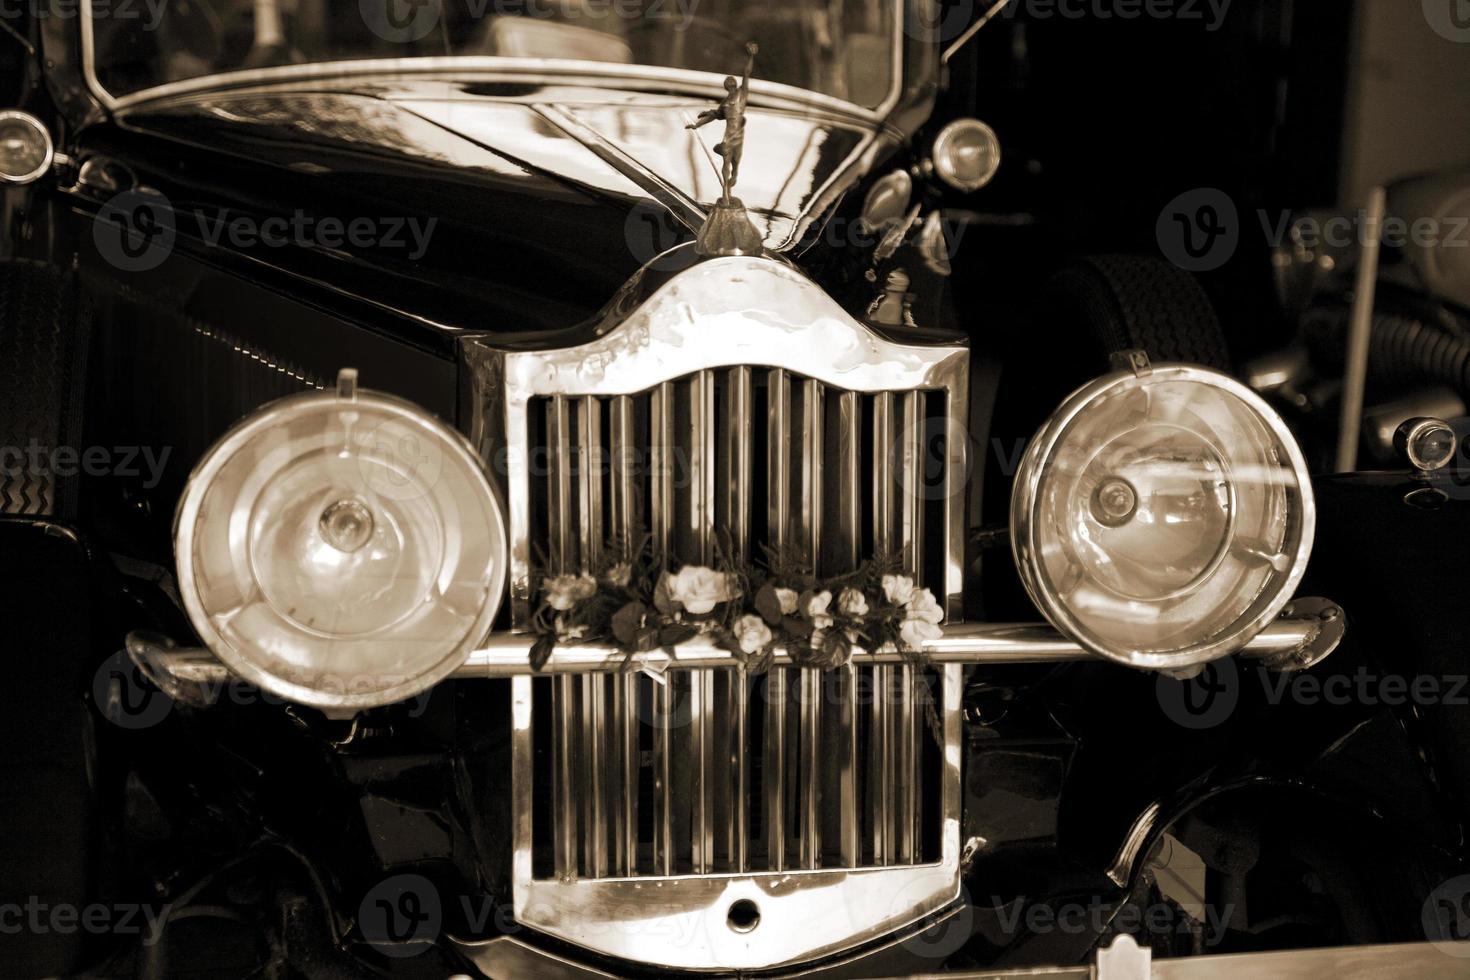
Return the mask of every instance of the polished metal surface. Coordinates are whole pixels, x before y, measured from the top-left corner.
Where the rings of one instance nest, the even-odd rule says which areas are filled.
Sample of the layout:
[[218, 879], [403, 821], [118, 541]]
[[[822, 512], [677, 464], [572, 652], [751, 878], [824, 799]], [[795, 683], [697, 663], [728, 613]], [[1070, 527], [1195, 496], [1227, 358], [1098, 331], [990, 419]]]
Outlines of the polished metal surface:
[[0, 170], [0, 184], [22, 185], [34, 182], [49, 172], [56, 157], [54, 144], [50, 132], [42, 122], [32, 114], [19, 110], [0, 110], [0, 124], [9, 122], [19, 124], [30, 130], [43, 147], [42, 158], [32, 170], [22, 173], [8, 173]]

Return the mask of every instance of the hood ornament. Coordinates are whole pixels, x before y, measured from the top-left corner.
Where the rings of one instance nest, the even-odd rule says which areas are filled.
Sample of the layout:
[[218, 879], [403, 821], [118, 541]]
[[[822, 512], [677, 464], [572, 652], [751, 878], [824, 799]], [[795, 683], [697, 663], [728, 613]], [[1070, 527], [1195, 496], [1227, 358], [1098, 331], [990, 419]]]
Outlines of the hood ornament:
[[734, 194], [744, 144], [745, 118], [750, 82], [758, 46], [753, 43], [746, 43], [748, 59], [742, 80], [728, 75], [724, 83], [728, 95], [715, 107], [704, 111], [685, 129], [696, 130], [712, 121], [723, 120], [725, 124], [724, 138], [714, 149], [723, 159], [721, 174], [722, 196], [713, 206], [697, 236], [697, 246], [700, 254], [708, 257], [723, 256], [760, 255], [764, 249], [763, 238], [754, 226], [744, 205]]

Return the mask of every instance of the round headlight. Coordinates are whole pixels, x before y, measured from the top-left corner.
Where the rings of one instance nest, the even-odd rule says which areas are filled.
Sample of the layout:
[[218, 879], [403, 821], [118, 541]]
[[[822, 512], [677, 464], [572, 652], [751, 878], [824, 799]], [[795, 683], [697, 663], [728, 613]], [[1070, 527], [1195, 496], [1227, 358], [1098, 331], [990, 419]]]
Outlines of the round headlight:
[[1029, 594], [1052, 624], [1095, 653], [1137, 667], [1166, 670], [1204, 663], [1238, 650], [1278, 614], [1301, 580], [1314, 537], [1315, 507], [1304, 458], [1282, 420], [1253, 392], [1226, 376], [1200, 368], [1173, 365], [1145, 366], [1106, 376], [1075, 392], [1034, 438], [1022, 460], [1012, 498], [1011, 527], [1014, 556]]
[[49, 132], [37, 118], [28, 113], [16, 110], [0, 110], [0, 183], [25, 184], [37, 180], [48, 171], [54, 158], [54, 147]]
[[487, 634], [505, 588], [507, 541], [502, 509], [473, 449], [457, 434], [406, 401], [355, 389], [355, 372], [344, 372], [336, 391], [295, 396], [269, 404], [230, 430], [206, 455], [192, 474], [176, 514], [175, 539], [180, 589], [190, 619], [207, 646], [236, 674], [288, 700], [323, 708], [365, 708], [401, 701], [430, 687], [454, 670]]

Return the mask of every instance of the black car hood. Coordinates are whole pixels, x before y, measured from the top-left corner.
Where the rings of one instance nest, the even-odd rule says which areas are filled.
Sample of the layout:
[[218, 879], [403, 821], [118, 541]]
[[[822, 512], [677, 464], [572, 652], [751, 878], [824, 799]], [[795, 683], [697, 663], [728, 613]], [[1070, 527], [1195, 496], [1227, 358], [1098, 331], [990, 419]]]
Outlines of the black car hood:
[[[719, 124], [694, 133], [684, 128], [707, 104], [685, 97], [614, 92], [585, 88], [405, 81], [366, 88], [359, 81], [353, 91], [273, 88], [229, 91], [136, 107], [82, 135], [80, 154], [110, 156], [132, 167], [141, 184], [160, 190], [183, 215], [182, 236], [190, 215], [356, 217], [404, 219], [411, 231], [396, 248], [304, 243], [255, 257], [337, 290], [355, 293], [446, 333], [487, 330], [532, 335], [573, 327], [597, 312], [648, 261], [686, 237], [719, 190], [712, 148], [720, 137]], [[806, 223], [829, 208], [856, 178], [875, 135], [857, 122], [752, 108], [738, 190], [774, 250], [791, 249]]]

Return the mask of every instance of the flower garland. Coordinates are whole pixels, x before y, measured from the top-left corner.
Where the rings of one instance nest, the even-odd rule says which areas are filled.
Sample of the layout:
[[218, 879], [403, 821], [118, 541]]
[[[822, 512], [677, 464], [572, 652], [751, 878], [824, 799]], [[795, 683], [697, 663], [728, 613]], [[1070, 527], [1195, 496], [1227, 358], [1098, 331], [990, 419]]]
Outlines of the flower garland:
[[[718, 548], [718, 568], [688, 564], [672, 572], [651, 558], [646, 534], [631, 548], [609, 547], [609, 559], [595, 572], [541, 576], [536, 590], [539, 600], [531, 625], [537, 637], [529, 653], [533, 670], [541, 671], [557, 646], [588, 644], [610, 645], [625, 653], [625, 668], [637, 655], [662, 649], [672, 658], [678, 645], [705, 635], [754, 674], [768, 671], [778, 649], [785, 649], [794, 665], [825, 670], [848, 665], [855, 649], [879, 650], [891, 644], [910, 665], [924, 667], [923, 644], [941, 637], [944, 613], [930, 589], [918, 587], [892, 558], [873, 559], [848, 574], [821, 580], [779, 556], [769, 553], [767, 571], [724, 559], [730, 549]], [[928, 705], [931, 729], [938, 724], [931, 700]], [[916, 687], [927, 694], [927, 684]]]

